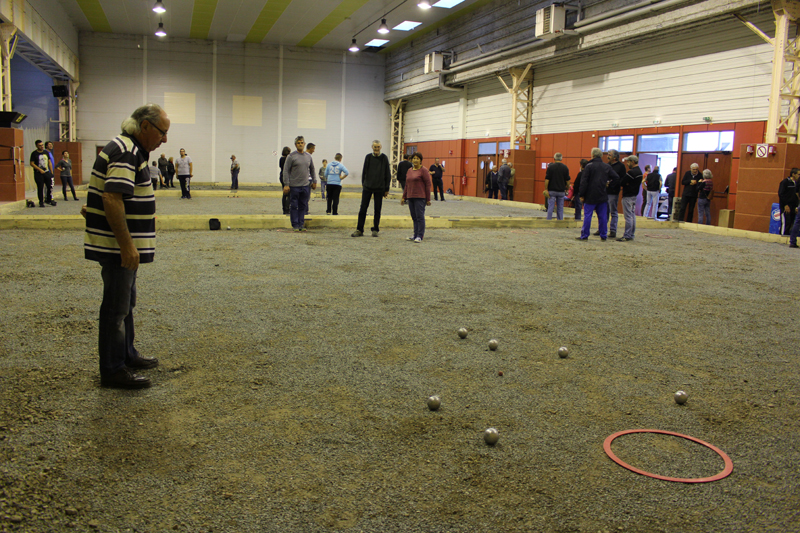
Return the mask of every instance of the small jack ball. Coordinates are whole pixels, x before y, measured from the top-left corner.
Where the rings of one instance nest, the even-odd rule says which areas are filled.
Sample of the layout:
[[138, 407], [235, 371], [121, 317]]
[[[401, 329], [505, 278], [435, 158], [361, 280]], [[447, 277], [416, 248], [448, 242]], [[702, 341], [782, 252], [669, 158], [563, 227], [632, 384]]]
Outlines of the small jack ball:
[[227, 230], [231, 230], [231, 227], [229, 226], [227, 226]]
[[489, 342], [489, 349], [493, 351], [498, 349], [499, 343], [496, 339], [491, 339]]
[[440, 398], [437, 396], [432, 396], [427, 399], [427, 404], [428, 408], [432, 411], [436, 411], [440, 408], [441, 402]]
[[459, 328], [457, 334], [458, 332], [458, 336], [463, 339], [467, 337], [468, 333], [468, 330], [465, 328]]
[[484, 439], [487, 445], [494, 445], [498, 442], [499, 438], [499, 431], [495, 428], [487, 428], [484, 433]]
[[569, 351], [567, 347], [563, 346], [558, 349], [558, 354], [560, 358], [564, 358], [568, 357], [569, 353]]
[[682, 405], [686, 403], [688, 399], [688, 395], [685, 391], [681, 390], [678, 390], [680, 391], [675, 392], [674, 397], [676, 403], [680, 405]]
[[502, 371], [498, 371], [498, 376], [502, 377], [504, 376], [504, 372]]

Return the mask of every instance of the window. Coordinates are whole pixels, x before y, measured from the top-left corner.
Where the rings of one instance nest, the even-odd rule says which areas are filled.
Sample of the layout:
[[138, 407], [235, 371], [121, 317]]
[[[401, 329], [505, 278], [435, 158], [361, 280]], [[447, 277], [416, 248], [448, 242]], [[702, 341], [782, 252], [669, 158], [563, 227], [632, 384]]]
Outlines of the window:
[[488, 142], [486, 143], [479, 143], [478, 151], [478, 155], [497, 155], [497, 142]]
[[498, 149], [501, 153], [504, 150], [510, 150], [510, 142], [499, 142], [499, 146]]
[[679, 136], [678, 132], [673, 134], [664, 134], [642, 135], [638, 135], [637, 152], [654, 152], [658, 153], [667, 152], [678, 152]]
[[683, 152], [702, 152], [729, 151], [733, 151], [734, 131], [711, 131], [707, 132], [690, 132], [684, 134], [684, 139]]
[[599, 148], [604, 152], [608, 152], [609, 149], [614, 149], [620, 152], [633, 152], [633, 135], [627, 136], [616, 136], [600, 137], [600, 143]]

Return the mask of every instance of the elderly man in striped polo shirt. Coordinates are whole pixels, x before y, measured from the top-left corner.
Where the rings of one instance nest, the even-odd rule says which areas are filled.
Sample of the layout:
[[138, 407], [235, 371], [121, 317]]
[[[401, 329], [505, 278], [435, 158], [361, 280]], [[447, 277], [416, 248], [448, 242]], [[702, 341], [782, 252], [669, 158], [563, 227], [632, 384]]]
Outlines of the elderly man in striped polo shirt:
[[92, 170], [85, 209], [86, 227], [84, 246], [86, 259], [97, 261], [101, 264], [104, 287], [99, 322], [99, 354], [101, 386], [116, 388], [144, 388], [150, 386], [150, 379], [134, 374], [132, 370], [152, 368], [158, 365], [158, 359], [141, 356], [134, 346], [134, 331], [133, 310], [136, 300], [136, 277], [139, 264], [153, 262], [155, 239], [155, 198], [147, 169], [149, 154], [167, 140], [170, 121], [163, 109], [154, 103], [137, 108], [121, 125], [122, 133], [107, 144], [97, 158]]

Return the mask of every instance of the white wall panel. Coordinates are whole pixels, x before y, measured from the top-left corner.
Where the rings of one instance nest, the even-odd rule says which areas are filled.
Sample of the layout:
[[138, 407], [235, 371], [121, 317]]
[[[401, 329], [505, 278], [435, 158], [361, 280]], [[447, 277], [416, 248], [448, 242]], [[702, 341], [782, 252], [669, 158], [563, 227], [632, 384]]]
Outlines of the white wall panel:
[[459, 101], [461, 93], [450, 91], [437, 91], [409, 101], [405, 106], [404, 143], [442, 140], [451, 140], [458, 139], [460, 126]]
[[[771, 47], [741, 32], [751, 31], [743, 27], [738, 32], [723, 25], [715, 31], [699, 32], [641, 43], [632, 47], [537, 69], [534, 74], [534, 97], [533, 132], [548, 133], [609, 129], [617, 122], [619, 128], [652, 127], [656, 119], [663, 126], [703, 123], [703, 117], [711, 117], [715, 123], [766, 120], [771, 76]], [[751, 45], [738, 48], [729, 45], [732, 39], [739, 43]]]
[[[79, 92], [78, 117], [78, 138], [83, 142], [85, 171], [91, 167], [95, 157], [95, 144], [103, 145], [119, 131], [119, 125], [125, 117], [145, 100], [164, 106], [166, 93], [189, 93], [195, 95], [195, 124], [172, 124], [167, 143], [157, 151], [176, 158], [179, 148], [185, 148], [194, 161], [195, 180], [227, 182], [229, 178], [230, 156], [234, 153], [241, 162], [240, 182], [277, 182], [279, 154], [274, 153], [276, 145], [293, 146], [294, 136], [301, 134], [318, 146], [313, 160], [318, 165], [323, 158], [332, 160], [335, 153], [350, 148], [361, 156], [369, 151], [372, 138], [384, 139], [388, 149], [389, 133], [388, 106], [383, 102], [384, 70], [382, 57], [374, 55], [346, 58], [341, 52], [284, 48], [283, 54], [282, 110], [278, 109], [280, 86], [280, 48], [240, 43], [217, 43], [216, 62], [217, 75], [214, 81], [214, 42], [189, 40], [144, 41], [142, 37], [88, 33], [81, 36], [82, 80]], [[245, 125], [234, 125], [233, 97], [247, 97], [251, 103], [260, 98], [262, 117]], [[298, 103], [301, 99], [325, 102], [324, 114], [308, 131], [298, 128]], [[216, 147], [212, 158], [212, 136]], [[216, 119], [211, 115], [216, 104]], [[216, 86], [216, 103], [212, 100]]]
[[[510, 134], [511, 113], [511, 96], [498, 79], [495, 77], [468, 85], [467, 113], [466, 118], [466, 138], [493, 137], [505, 136]], [[511, 80], [506, 78], [506, 83], [510, 86]]]

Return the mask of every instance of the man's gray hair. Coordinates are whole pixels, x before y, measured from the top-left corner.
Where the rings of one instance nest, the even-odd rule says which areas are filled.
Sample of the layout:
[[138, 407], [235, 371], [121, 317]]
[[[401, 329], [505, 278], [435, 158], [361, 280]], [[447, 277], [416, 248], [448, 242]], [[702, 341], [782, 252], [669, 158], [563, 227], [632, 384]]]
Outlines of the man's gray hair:
[[696, 163], [692, 163], [690, 166], [690, 168], [695, 168], [699, 169], [699, 165]]
[[562, 161], [563, 157], [562, 153], [558, 152], [554, 154], [554, 160], [557, 161]]
[[703, 179], [713, 179], [713, 177], [712, 172], [708, 169], [704, 169], [702, 175], [703, 175]]
[[141, 123], [146, 120], [156, 127], [160, 123], [163, 110], [158, 104], [147, 104], [138, 108], [132, 113], [130, 117], [124, 120], [121, 125], [122, 132], [131, 135], [138, 135], [141, 131]]
[[304, 136], [300, 135], [296, 137], [294, 141], [295, 145], [298, 141], [305, 141]]
[[626, 158], [627, 161], [630, 161], [635, 164], [638, 164], [639, 160], [639, 158], [638, 157], [634, 155], [631, 155]]
[[609, 159], [613, 159], [618, 160], [619, 158], [619, 153], [617, 150], [613, 149], [609, 149], [608, 151], [608, 155]]
[[602, 151], [599, 147], [596, 147], [591, 149], [591, 158], [593, 159], [598, 157], [602, 157], [603, 152]]
[[502, 158], [502, 163], [505, 164], [509, 163], [508, 162], [508, 160], [504, 158], [503, 160]]
[[372, 144], [381, 144], [381, 141], [379, 140], [374, 140], [373, 139]]

